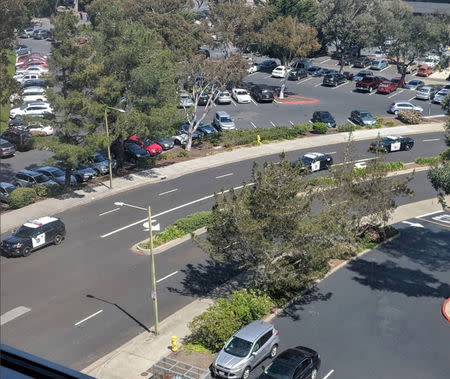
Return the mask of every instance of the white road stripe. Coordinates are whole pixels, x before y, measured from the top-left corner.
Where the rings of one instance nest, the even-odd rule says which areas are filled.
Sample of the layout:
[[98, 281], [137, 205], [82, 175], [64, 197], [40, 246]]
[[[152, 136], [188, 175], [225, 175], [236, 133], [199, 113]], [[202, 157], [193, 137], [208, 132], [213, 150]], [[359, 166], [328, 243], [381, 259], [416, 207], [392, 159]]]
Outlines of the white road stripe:
[[387, 98], [391, 98], [397, 95], [398, 93], [394, 91], [392, 94], [387, 97]]
[[330, 377], [330, 376], [334, 371], [334, 369], [333, 369], [322, 379], [326, 379]]
[[289, 122], [293, 127], [294, 123], [293, 122], [289, 120]]
[[217, 179], [225, 177], [232, 176], [233, 174], [234, 173], [230, 173], [226, 174], [215, 177]]
[[379, 71], [382, 72], [390, 67], [389, 65], [387, 66], [381, 70]]
[[323, 85], [322, 84], [322, 82], [319, 83], [313, 86], [316, 87]]
[[23, 306], [19, 306], [5, 313], [0, 316], [0, 326], [1, 326], [14, 319], [21, 316], [26, 313], [27, 313], [32, 310], [31, 309]]
[[271, 121], [270, 120], [271, 125], [275, 127], [277, 126]]
[[97, 216], [102, 216], [108, 214], [119, 210], [121, 208], [116, 208], [111, 210], [110, 210], [102, 213]]
[[269, 75], [264, 77], [265, 79], [273, 77], [271, 76], [273, 75]]
[[429, 213], [414, 217], [417, 218], [421, 218], [432, 215], [443, 212], [442, 210], [438, 210], [440, 211], [436, 211]]
[[333, 90], [341, 87], [349, 83], [350, 82], [345, 82], [341, 84], [332, 88]]
[[159, 194], [159, 196], [164, 196], [162, 195], [168, 194], [174, 192], [178, 190], [177, 188], [170, 190]]
[[407, 100], [409, 101], [413, 100], [416, 96], [414, 96], [409, 99]]
[[422, 141], [424, 142], [438, 141], [441, 139], [438, 138], [434, 138], [436, 139], [426, 139]]
[[259, 105], [251, 98], [251, 101], [257, 106]]
[[275, 99], [273, 99], [274, 102], [279, 104], [282, 102], [280, 102]]
[[231, 99], [232, 104], [236, 107], [237, 107], [237, 105], [234, 99]]
[[104, 311], [102, 310], [100, 310], [95, 313], [78, 322], [73, 326], [77, 326], [91, 318], [94, 317]]
[[429, 118], [439, 118], [446, 117], [446, 115], [444, 114], [439, 114], [437, 115], [424, 116], [422, 117], [426, 119]]
[[177, 274], [179, 272], [177, 271], [176, 271], [172, 273], [167, 275], [164, 277], [156, 281], [156, 283], [159, 283], [168, 278], [172, 276]]
[[356, 125], [354, 122], [352, 122], [349, 118], [347, 119], [351, 124]]
[[[157, 214], [153, 215], [154, 218], [170, 213], [183, 208], [200, 202], [214, 197], [216, 195], [211, 194], [184, 204], [178, 206], [161, 212]], [[132, 227], [141, 224], [149, 219], [147, 217], [122, 227], [100, 236], [102, 238], [104, 238], [112, 235]], [[243, 189], [243, 185], [232, 188], [235, 190]], [[231, 190], [226, 190], [222, 192], [227, 194]], [[254, 183], [248, 183], [249, 186], [254, 185]]]
[[372, 91], [370, 94], [369, 92], [369, 96], [374, 95], [376, 92], [376, 90]]
[[252, 126], [256, 129], [257, 128], [255, 124], [252, 122], [250, 122]]
[[329, 58], [325, 60], [320, 62], [320, 64], [322, 64], [331, 60], [331, 58]]
[[303, 83], [312, 79], [312, 77], [310, 77], [301, 81], [299, 81], [296, 83], [297, 85]]

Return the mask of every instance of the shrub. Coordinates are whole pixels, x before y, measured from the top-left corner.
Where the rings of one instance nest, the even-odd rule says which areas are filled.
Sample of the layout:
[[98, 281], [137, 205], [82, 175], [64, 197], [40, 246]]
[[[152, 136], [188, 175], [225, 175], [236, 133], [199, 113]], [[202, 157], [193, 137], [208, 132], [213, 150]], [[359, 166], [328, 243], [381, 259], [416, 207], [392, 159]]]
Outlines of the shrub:
[[178, 229], [182, 230], [186, 234], [194, 232], [194, 231], [203, 227], [207, 225], [211, 216], [211, 211], [202, 211], [187, 216], [181, 219], [177, 220], [174, 224]]
[[216, 352], [220, 350], [228, 339], [238, 330], [247, 324], [264, 316], [269, 313], [272, 305], [271, 299], [266, 295], [258, 291], [242, 289], [243, 290], [235, 291], [227, 298], [218, 298], [208, 309], [208, 310], [197, 316], [188, 324], [192, 334], [189, 339], [190, 343], [200, 345], [209, 350]]
[[386, 121], [385, 124], [386, 126], [391, 127], [395, 126], [395, 122], [391, 120], [390, 121]]
[[397, 117], [400, 121], [406, 124], [419, 124], [423, 119], [422, 115], [418, 111], [412, 110], [406, 110], [398, 112]]
[[136, 165], [139, 168], [151, 168], [155, 167], [156, 161], [156, 157], [152, 157], [149, 156], [145, 157], [144, 157], [137, 160]]
[[184, 150], [180, 150], [177, 155], [178, 158], [188, 157], [189, 155], [189, 153], [188, 152]]
[[37, 197], [35, 190], [32, 188], [17, 188], [9, 195], [8, 199], [8, 203], [10, 207], [15, 208], [20, 208], [26, 206], [35, 202]]
[[49, 193], [49, 192], [46, 186], [40, 185], [38, 185], [34, 187], [35, 192], [38, 197], [47, 197]]
[[338, 126], [338, 131], [341, 132], [352, 132], [355, 130], [361, 129], [362, 127], [358, 125], [355, 125], [351, 123], [349, 123], [342, 125]]
[[437, 157], [420, 157], [415, 160], [415, 163], [420, 164], [428, 165], [440, 162], [441, 158], [439, 156]]
[[383, 119], [382, 117], [376, 117], [376, 121], [375, 128], [380, 128], [382, 127]]
[[301, 135], [306, 135], [307, 132], [311, 131], [311, 127], [310, 124], [294, 124], [292, 127]]
[[404, 168], [404, 163], [399, 161], [395, 162], [388, 162], [382, 163], [382, 167], [383, 165], [385, 167], [387, 171], [396, 171], [400, 170]]
[[312, 131], [317, 134], [326, 134], [328, 130], [328, 126], [324, 123], [318, 122], [314, 122], [316, 123], [313, 123]]
[[336, 179], [333, 178], [328, 176], [324, 176], [322, 177], [317, 177], [309, 179], [308, 184], [312, 186], [330, 186], [334, 184], [336, 184]]
[[447, 149], [441, 153], [440, 154], [441, 159], [445, 161], [446, 161], [450, 160], [450, 148]]

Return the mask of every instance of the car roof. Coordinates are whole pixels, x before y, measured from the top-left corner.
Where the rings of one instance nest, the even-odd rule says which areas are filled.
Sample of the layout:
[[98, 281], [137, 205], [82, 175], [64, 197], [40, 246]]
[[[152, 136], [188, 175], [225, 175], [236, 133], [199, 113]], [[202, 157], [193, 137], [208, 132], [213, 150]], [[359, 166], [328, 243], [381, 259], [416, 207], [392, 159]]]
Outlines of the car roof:
[[60, 219], [53, 217], [49, 216], [45, 216], [38, 219], [32, 220], [28, 220], [25, 224], [24, 222], [24, 226], [31, 228], [37, 228], [43, 225], [59, 220]]
[[260, 320], [256, 320], [241, 329], [237, 332], [236, 332], [235, 336], [243, 339], [249, 341], [254, 341], [258, 338], [263, 334], [273, 329], [274, 328], [272, 324]]
[[28, 87], [23, 90], [25, 94], [26, 92], [39, 91], [37, 90], [44, 92], [45, 90], [46, 89], [40, 86], [30, 86]]
[[313, 159], [324, 156], [324, 154], [322, 153], [314, 152], [310, 152], [305, 154], [302, 156], [308, 158]]
[[36, 171], [38, 170], [53, 171], [60, 170], [59, 168], [51, 166], [42, 166], [44, 167], [40, 167], [36, 169]]
[[216, 114], [220, 116], [229, 116], [229, 114], [225, 111], [217, 111]]
[[16, 174], [22, 173], [20, 174], [25, 174], [31, 176], [37, 176], [42, 175], [41, 173], [31, 170], [24, 169], [17, 172], [19, 173]]
[[11, 187], [16, 187], [12, 184], [7, 182], [0, 182], [0, 187], [4, 188]]
[[312, 355], [306, 353], [305, 351], [298, 348], [291, 348], [282, 352], [276, 359], [277, 360], [282, 360], [284, 365], [288, 366], [292, 368], [296, 367], [303, 359], [311, 356]]

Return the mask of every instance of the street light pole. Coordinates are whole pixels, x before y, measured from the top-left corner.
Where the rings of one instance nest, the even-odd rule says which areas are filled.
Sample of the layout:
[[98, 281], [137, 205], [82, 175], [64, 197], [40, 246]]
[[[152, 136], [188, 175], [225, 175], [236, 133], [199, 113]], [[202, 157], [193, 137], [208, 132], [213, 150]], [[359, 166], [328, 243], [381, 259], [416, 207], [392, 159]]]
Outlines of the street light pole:
[[151, 267], [152, 290], [151, 294], [153, 301], [154, 314], [155, 322], [155, 335], [158, 335], [158, 304], [157, 300], [156, 281], [155, 266], [153, 250], [152, 223], [151, 212], [151, 208], [152, 207], [148, 206], [148, 215], [149, 229], [150, 245]]
[[107, 108], [106, 106], [104, 115], [105, 121], [105, 125], [107, 140], [107, 148], [108, 160], [109, 176], [109, 180], [110, 184], [109, 188], [112, 189], [113, 185], [112, 184], [112, 166], [111, 155], [109, 137], [109, 132], [107, 115], [107, 111], [108, 107]]

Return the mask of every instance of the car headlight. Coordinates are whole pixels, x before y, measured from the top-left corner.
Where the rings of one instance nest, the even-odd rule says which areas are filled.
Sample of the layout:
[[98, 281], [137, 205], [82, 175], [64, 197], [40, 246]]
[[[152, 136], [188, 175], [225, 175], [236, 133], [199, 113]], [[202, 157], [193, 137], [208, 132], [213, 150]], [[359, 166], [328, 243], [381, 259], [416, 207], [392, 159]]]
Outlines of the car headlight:
[[19, 248], [23, 246], [23, 243], [20, 243], [20, 242], [16, 244], [15, 247]]

